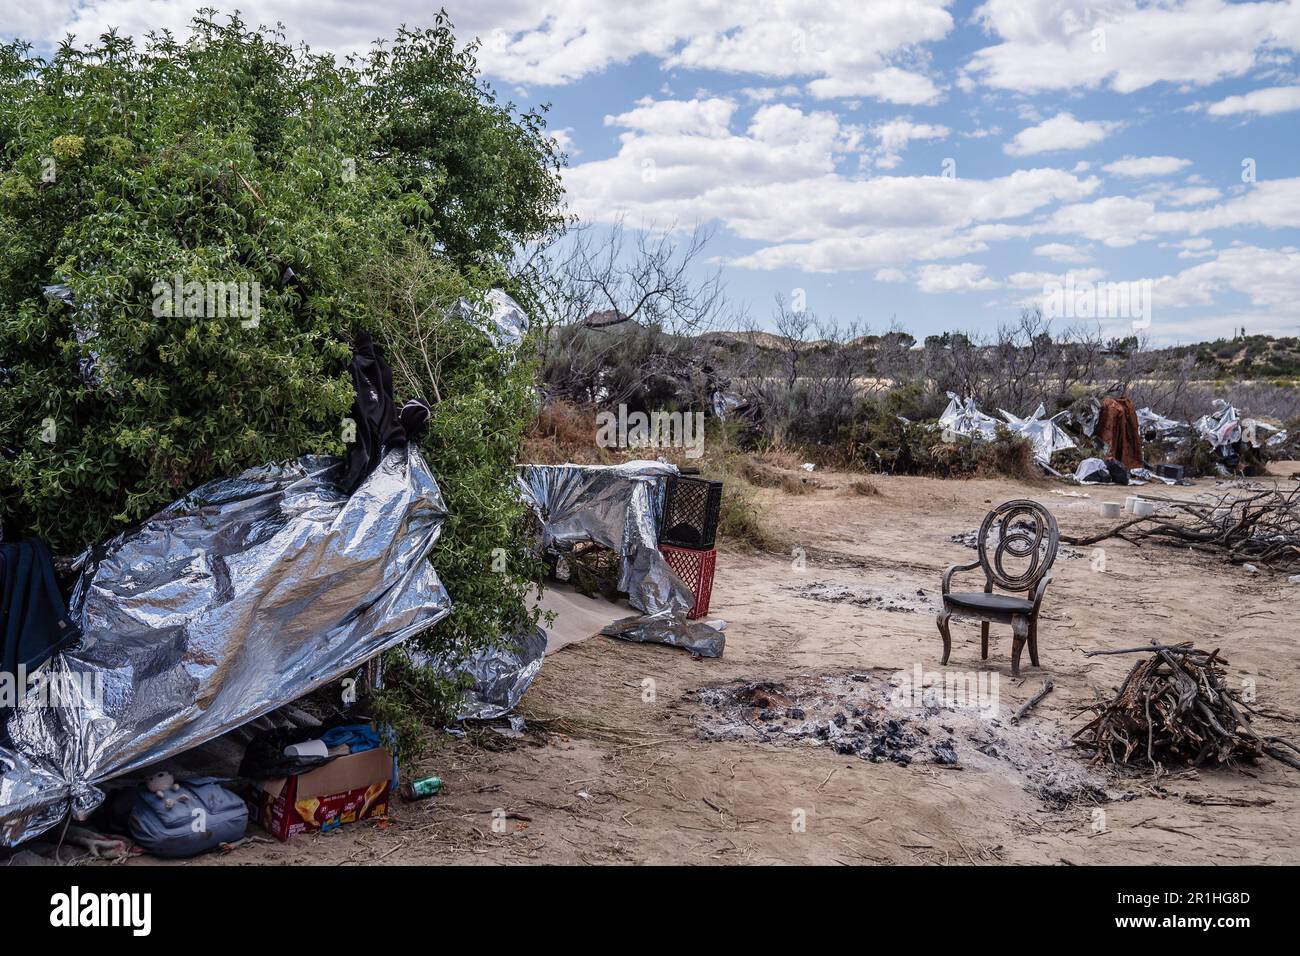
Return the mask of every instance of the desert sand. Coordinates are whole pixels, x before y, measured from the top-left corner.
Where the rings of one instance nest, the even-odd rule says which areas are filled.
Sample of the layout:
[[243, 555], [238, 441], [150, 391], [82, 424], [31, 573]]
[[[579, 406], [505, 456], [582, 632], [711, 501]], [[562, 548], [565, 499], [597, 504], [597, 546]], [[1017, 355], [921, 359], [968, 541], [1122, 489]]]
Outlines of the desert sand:
[[[1300, 773], [1270, 759], [1255, 765], [1128, 776], [1089, 768], [1088, 755], [1068, 743], [1088, 702], [1113, 691], [1136, 658], [1129, 656], [1084, 657], [1085, 650], [1184, 640], [1224, 651], [1234, 680], [1254, 680], [1262, 730], [1295, 738], [1300, 704], [1300, 658], [1294, 617], [1300, 585], [1173, 548], [1108, 541], [1103, 565], [1092, 549], [1063, 549], [1043, 606], [1040, 669], [1024, 663], [1020, 680], [1010, 676], [1010, 630], [994, 626], [988, 661], [980, 661], [978, 624], [955, 622], [951, 669], [998, 681], [997, 716], [913, 712], [908, 728], [919, 744], [908, 763], [837, 753], [831, 743], [770, 733], [756, 713], [830, 693], [829, 708], [864, 703], [896, 674], [939, 670], [941, 644], [933, 613], [944, 568], [976, 556], [951, 536], [976, 529], [991, 504], [1024, 496], [1049, 506], [1065, 535], [1106, 528], [1097, 504], [1134, 493], [1118, 486], [1073, 489], [1065, 483], [873, 477], [879, 495], [861, 496], [849, 487], [858, 476], [818, 472], [811, 494], [761, 490], [760, 502], [791, 544], [791, 556], [720, 551], [710, 617], [728, 621], [726, 653], [721, 659], [695, 659], [680, 650], [595, 636], [552, 653], [518, 709], [528, 723], [521, 738], [480, 727], [462, 739], [442, 735], [409, 775], [441, 775], [445, 792], [426, 801], [396, 802], [388, 821], [357, 824], [282, 844], [260, 841], [192, 863], [263, 864], [677, 863], [1060, 864], [1299, 863]], [[1056, 689], [1015, 728], [1008, 717], [1050, 677]], [[1193, 487], [1140, 489], [1182, 497], [1232, 486], [1203, 478]], [[719, 711], [718, 700], [751, 699], [758, 685], [758, 704]], [[1273, 480], [1290, 485], [1295, 463], [1279, 463]], [[950, 742], [955, 762], [933, 757]]]

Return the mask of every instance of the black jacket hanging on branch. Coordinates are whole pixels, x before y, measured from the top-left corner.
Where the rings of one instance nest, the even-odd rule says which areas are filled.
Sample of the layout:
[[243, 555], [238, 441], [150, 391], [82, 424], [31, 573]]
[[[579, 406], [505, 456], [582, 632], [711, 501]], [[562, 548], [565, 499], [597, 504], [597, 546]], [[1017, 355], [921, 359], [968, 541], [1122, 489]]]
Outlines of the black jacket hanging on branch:
[[368, 333], [361, 333], [357, 336], [350, 368], [355, 392], [354, 405], [350, 417], [355, 426], [354, 440], [348, 444], [345, 477], [342, 487], [351, 495], [379, 463], [385, 448], [406, 446], [408, 439], [394, 402], [391, 371]]

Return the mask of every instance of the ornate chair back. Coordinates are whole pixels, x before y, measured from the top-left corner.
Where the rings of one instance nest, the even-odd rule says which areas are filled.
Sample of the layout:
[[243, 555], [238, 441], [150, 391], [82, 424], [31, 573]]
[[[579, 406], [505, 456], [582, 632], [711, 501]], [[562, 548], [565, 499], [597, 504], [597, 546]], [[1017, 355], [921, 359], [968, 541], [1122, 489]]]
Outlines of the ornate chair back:
[[[988, 513], [981, 526], [978, 539], [978, 554], [990, 589], [994, 585], [1011, 592], [1032, 591], [1051, 567], [1056, 557], [1059, 544], [1059, 531], [1054, 518], [1047, 508], [1031, 500], [1019, 499], [1002, 503]], [[1008, 567], [1012, 558], [1023, 568]]]

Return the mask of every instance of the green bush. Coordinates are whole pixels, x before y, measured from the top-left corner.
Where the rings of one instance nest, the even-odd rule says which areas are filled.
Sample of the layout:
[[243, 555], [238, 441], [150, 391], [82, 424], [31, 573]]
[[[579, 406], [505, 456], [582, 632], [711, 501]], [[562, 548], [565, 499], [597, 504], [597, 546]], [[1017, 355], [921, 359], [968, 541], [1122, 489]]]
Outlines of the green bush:
[[[1032, 446], [1024, 437], [1011, 432], [1000, 424], [993, 441], [957, 435], [953, 442], [945, 442], [935, 420], [938, 397], [916, 384], [898, 388], [859, 403], [854, 412], [852, 424], [842, 431], [850, 465], [892, 474], [910, 474], [949, 478], [1005, 476], [1025, 480], [1035, 480], [1041, 473], [1033, 461]], [[913, 421], [912, 414], [923, 419]]]
[[[85, 48], [66, 43], [45, 60], [19, 42], [0, 47], [0, 368], [0, 446], [0, 516], [8, 533], [39, 534], [65, 554], [105, 538], [201, 483], [266, 461], [344, 450], [342, 422], [354, 398], [347, 370], [355, 333], [369, 330], [394, 354], [413, 347], [408, 304], [396, 292], [409, 291], [428, 315], [443, 314], [453, 300], [502, 284], [529, 305], [527, 290], [512, 286], [504, 266], [521, 243], [547, 238], [562, 227], [557, 152], [538, 115], [499, 104], [477, 77], [472, 47], [458, 51], [449, 22], [399, 34], [371, 55], [345, 64], [288, 45], [277, 33], [204, 11], [185, 42], [155, 35], [142, 45], [110, 33]], [[530, 365], [509, 365], [472, 326], [451, 322], [441, 329], [449, 352], [433, 373], [396, 375], [399, 398], [440, 395], [422, 445], [451, 511], [433, 560], [456, 605], [453, 615], [416, 641], [429, 651], [470, 650], [532, 621], [523, 595], [534, 576], [513, 491], [513, 463], [522, 430], [532, 415]], [[445, 716], [455, 692], [428, 671], [415, 678], [396, 663], [386, 714]], [[256, 316], [220, 314], [203, 296], [167, 301], [176, 276], [183, 283], [248, 283], [258, 291]], [[46, 301], [43, 285], [69, 285], [75, 305]], [[409, 719], [397, 728], [408, 746], [415, 727]]]
[[[12, 528], [42, 535], [59, 551], [73, 551], [142, 518], [204, 480], [263, 462], [308, 452], [341, 452], [341, 420], [351, 404], [349, 334], [370, 323], [353, 278], [411, 234], [465, 268], [503, 260], [515, 244], [558, 228], [556, 153], [534, 113], [517, 118], [478, 83], [471, 50], [458, 52], [446, 20], [423, 32], [402, 31], [388, 47], [350, 66], [287, 45], [277, 34], [205, 13], [185, 43], [155, 35], [143, 46], [109, 33], [85, 48], [66, 43], [46, 61], [18, 42], [0, 47], [0, 364], [11, 368], [12, 385], [0, 388], [0, 441], [12, 450], [0, 460], [0, 517]], [[257, 322], [159, 300], [177, 275], [185, 282], [257, 283]], [[77, 306], [46, 302], [42, 286], [67, 283]], [[78, 370], [93, 354], [98, 365], [90, 377]]]

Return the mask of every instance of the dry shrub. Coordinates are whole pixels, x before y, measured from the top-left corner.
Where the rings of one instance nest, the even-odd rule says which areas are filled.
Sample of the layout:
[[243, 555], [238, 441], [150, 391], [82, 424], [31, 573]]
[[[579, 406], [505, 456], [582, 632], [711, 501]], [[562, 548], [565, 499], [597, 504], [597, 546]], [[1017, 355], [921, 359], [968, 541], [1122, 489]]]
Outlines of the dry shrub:
[[[739, 459], [735, 469], [744, 480], [755, 487], [779, 489], [789, 495], [804, 495], [810, 493], [820, 487], [820, 482], [801, 473], [792, 474], [787, 470], [769, 465], [765, 459], [769, 456], [756, 456], [751, 455]], [[786, 452], [783, 456], [794, 460], [796, 456]]]
[[751, 486], [742, 481], [733, 479], [726, 482], [722, 496], [718, 528], [722, 546], [740, 550], [753, 550], [771, 552], [783, 552], [786, 547], [783, 537], [768, 525], [767, 515], [755, 500]]
[[748, 455], [719, 453], [706, 458], [702, 472], [706, 477], [724, 482], [718, 526], [720, 548], [774, 552], [784, 552], [786, 544], [782, 535], [771, 528], [766, 512], [756, 500], [754, 485], [746, 475], [757, 463]]
[[781, 490], [788, 494], [795, 495], [804, 495], [813, 492], [819, 485], [815, 480], [798, 476], [784, 475], [780, 483]]
[[591, 406], [583, 406], [556, 399], [543, 405], [525, 435], [522, 452], [522, 460], [532, 464], [606, 464], [612, 461], [608, 451], [595, 445], [597, 409]]
[[1043, 473], [1034, 461], [1032, 445], [1024, 438], [999, 428], [996, 438], [990, 441], [975, 443], [975, 475], [982, 478], [1005, 477], [1028, 482], [1042, 481]]
[[883, 495], [879, 486], [867, 479], [859, 479], [850, 483], [849, 488], [852, 494], [865, 497], [875, 497]]

